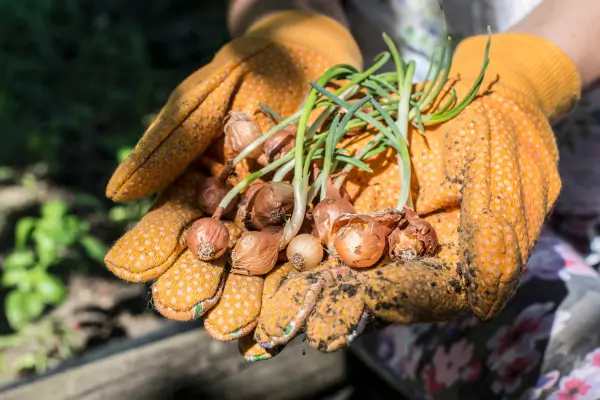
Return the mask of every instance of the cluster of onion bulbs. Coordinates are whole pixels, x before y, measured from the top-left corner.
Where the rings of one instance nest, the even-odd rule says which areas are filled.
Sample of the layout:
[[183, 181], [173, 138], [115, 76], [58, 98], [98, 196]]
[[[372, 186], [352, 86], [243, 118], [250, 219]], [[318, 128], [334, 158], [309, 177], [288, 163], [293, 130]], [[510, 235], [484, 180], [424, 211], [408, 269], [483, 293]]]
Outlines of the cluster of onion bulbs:
[[[367, 268], [376, 266], [383, 257], [391, 260], [406, 259], [433, 254], [439, 244], [433, 227], [409, 208], [381, 211], [370, 214], [358, 214], [348, 196], [332, 186], [325, 199], [308, 204], [303, 224], [298, 233], [287, 245], [282, 246], [283, 227], [294, 209], [294, 188], [290, 180], [272, 181], [264, 179], [252, 183], [223, 209], [219, 210], [219, 205], [234, 186], [228, 181], [228, 173], [217, 176], [207, 176], [197, 190], [197, 205], [204, 213], [213, 215], [194, 221], [185, 234], [185, 242], [196, 258], [206, 261], [228, 256], [232, 273], [247, 275], [263, 275], [272, 270], [278, 262], [289, 262], [300, 271], [310, 270], [320, 265], [326, 256], [335, 258], [345, 265], [355, 268]], [[231, 113], [225, 127], [224, 147], [226, 159], [230, 160], [253, 143], [263, 134], [258, 124], [243, 113]], [[262, 147], [251, 152], [247, 158], [259, 165], [265, 165], [292, 150], [295, 144], [295, 128], [291, 126], [265, 141]]]

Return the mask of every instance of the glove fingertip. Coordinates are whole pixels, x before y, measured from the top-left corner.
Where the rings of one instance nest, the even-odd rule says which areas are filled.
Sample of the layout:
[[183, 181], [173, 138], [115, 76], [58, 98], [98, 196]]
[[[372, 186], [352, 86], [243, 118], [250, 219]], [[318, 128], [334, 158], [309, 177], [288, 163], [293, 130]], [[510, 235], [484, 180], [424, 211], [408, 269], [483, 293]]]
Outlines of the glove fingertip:
[[255, 339], [253, 334], [251, 333], [247, 335], [242, 337], [238, 341], [238, 347], [240, 354], [244, 357], [246, 361], [251, 362], [267, 360], [272, 358], [278, 354], [281, 350], [281, 347], [277, 347], [270, 349], [266, 349], [259, 344]]
[[199, 260], [192, 254], [190, 250], [186, 250], [175, 262], [168, 271], [161, 276], [153, 285], [152, 290], [154, 305], [158, 312], [169, 318], [177, 320], [188, 320], [198, 318], [214, 307], [221, 297], [226, 279], [225, 262], [223, 258], [208, 262]]
[[215, 339], [221, 341], [231, 341], [242, 337], [248, 335], [251, 331], [255, 329], [258, 321], [258, 317], [248, 324], [237, 329], [232, 331], [228, 330], [227, 327], [219, 324], [218, 321], [212, 321], [208, 319], [204, 319], [204, 326], [209, 335]]
[[225, 341], [233, 340], [245, 335], [256, 327], [260, 313], [262, 292], [264, 281], [263, 277], [257, 276], [243, 276], [230, 273], [225, 281], [223, 292], [219, 301], [207, 314], [203, 321], [206, 329], [211, 336], [218, 340]]
[[162, 315], [167, 318], [180, 321], [187, 321], [199, 318], [208, 312], [220, 299], [223, 289], [223, 282], [217, 288], [213, 296], [204, 299], [193, 305], [191, 308], [180, 310], [175, 309], [162, 302], [159, 296], [157, 295], [158, 291], [158, 287], [154, 284], [152, 288], [154, 308]]
[[113, 260], [111, 253], [115, 248], [114, 246], [106, 255], [104, 261], [108, 270], [117, 277], [126, 281], [138, 283], [151, 281], [159, 277], [167, 268], [165, 265], [160, 265], [153, 268], [141, 271], [131, 271], [129, 268], [120, 266], [115, 262], [111, 261]]

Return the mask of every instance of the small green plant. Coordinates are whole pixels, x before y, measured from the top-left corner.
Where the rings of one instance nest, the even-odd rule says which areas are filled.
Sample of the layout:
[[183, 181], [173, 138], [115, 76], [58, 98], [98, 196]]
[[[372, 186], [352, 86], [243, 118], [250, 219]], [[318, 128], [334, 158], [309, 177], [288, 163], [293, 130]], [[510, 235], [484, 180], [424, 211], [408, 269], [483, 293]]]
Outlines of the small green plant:
[[71, 255], [75, 245], [79, 244], [89, 258], [101, 262], [106, 252], [106, 246], [96, 238], [89, 234], [89, 224], [76, 216], [69, 214], [67, 205], [61, 201], [49, 201], [41, 206], [41, 217], [23, 217], [17, 224], [15, 230], [15, 248], [5, 260], [1, 285], [9, 290], [4, 303], [4, 310], [8, 323], [15, 331], [19, 331], [41, 316], [46, 307], [60, 304], [66, 296], [66, 286], [58, 277], [52, 274], [50, 268], [56, 266]]
[[[27, 348], [25, 352], [11, 362], [9, 367], [11, 370], [20, 372], [27, 371], [34, 371], [38, 373], [43, 373], [48, 367], [50, 362], [53, 357], [62, 360], [66, 359], [72, 356], [71, 338], [73, 337], [73, 331], [63, 326], [57, 321], [49, 319], [39, 324], [34, 325], [30, 324], [17, 333], [9, 335], [0, 336], [0, 351], [20, 347]], [[5, 367], [4, 360], [0, 359], [0, 368]]]

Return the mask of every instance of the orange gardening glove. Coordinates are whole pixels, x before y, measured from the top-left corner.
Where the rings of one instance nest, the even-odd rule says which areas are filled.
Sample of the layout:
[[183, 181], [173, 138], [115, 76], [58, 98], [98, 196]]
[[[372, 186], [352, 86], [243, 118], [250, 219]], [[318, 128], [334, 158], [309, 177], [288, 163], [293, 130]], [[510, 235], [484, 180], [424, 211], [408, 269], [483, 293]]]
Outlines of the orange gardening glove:
[[[413, 323], [447, 321], [468, 310], [485, 321], [500, 311], [516, 290], [530, 252], [559, 193], [561, 185], [557, 168], [558, 152], [550, 123], [572, 107], [580, 95], [579, 75], [571, 61], [555, 46], [539, 38], [516, 34], [495, 34], [491, 40], [490, 63], [478, 98], [453, 120], [427, 129], [424, 137], [413, 131], [410, 138], [410, 150], [415, 179], [411, 186], [416, 211], [435, 227], [441, 245], [437, 257], [390, 263], [384, 261], [376, 268], [357, 270], [333, 263], [308, 272], [291, 275], [271, 293], [265, 291], [260, 319], [254, 337], [257, 345], [246, 339], [243, 349], [248, 360], [266, 358], [258, 354], [257, 347], [276, 350], [301, 330], [305, 330], [309, 344], [321, 350], [332, 351], [346, 345], [359, 333], [370, 315], [386, 323]], [[368, 162], [374, 173], [358, 171], [351, 176], [346, 187], [358, 212], [370, 212], [395, 207], [400, 189], [395, 152], [391, 149]], [[460, 97], [465, 95], [480, 71], [487, 37], [474, 37], [462, 41], [456, 52], [450, 77], [460, 78], [455, 87]], [[354, 147], [361, 147], [371, 138], [367, 136]]]
[[[159, 192], [160, 196], [148, 214], [130, 231], [121, 237], [105, 257], [106, 266], [118, 277], [133, 282], [156, 280], [152, 287], [154, 306], [164, 315], [172, 319], [187, 320], [205, 315], [205, 327], [211, 335], [220, 340], [231, 340], [245, 335], [255, 327], [260, 311], [264, 277], [228, 275], [223, 261], [207, 262], [198, 261], [179, 240], [188, 223], [202, 216], [195, 199], [197, 186], [203, 179], [190, 164], [205, 152], [216, 160], [223, 159], [223, 148], [214, 143], [223, 133], [223, 121], [229, 111], [245, 111], [251, 114], [258, 110], [260, 103], [277, 107], [279, 112], [289, 115], [296, 111], [309, 89], [309, 79], [315, 79], [333, 64], [344, 63], [362, 68], [362, 60], [357, 46], [348, 31], [336, 22], [324, 16], [299, 12], [283, 12], [268, 16], [252, 26], [244, 36], [229, 43], [218, 52], [211, 63], [195, 72], [177, 87], [156, 119], [148, 129], [131, 154], [117, 169], [107, 186], [107, 196], [118, 202], [135, 200]], [[268, 123], [265, 116], [255, 115], [257, 121], [265, 128]]]

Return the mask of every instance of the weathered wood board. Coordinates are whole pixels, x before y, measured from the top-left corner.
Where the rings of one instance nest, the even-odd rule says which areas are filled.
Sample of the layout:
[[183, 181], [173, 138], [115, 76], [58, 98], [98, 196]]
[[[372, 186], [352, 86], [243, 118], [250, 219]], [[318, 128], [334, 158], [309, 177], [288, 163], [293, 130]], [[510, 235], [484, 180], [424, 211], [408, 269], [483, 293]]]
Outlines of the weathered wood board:
[[254, 399], [299, 399], [343, 383], [345, 376], [346, 357], [344, 352], [325, 354], [314, 351], [299, 340], [292, 343], [276, 357], [267, 361], [248, 363], [239, 354], [236, 342], [217, 342], [202, 329], [193, 329], [108, 355], [99, 353], [84, 363], [16, 387], [0, 392], [0, 400], [100, 400], [173, 399], [188, 395], [201, 399], [237, 400]]

